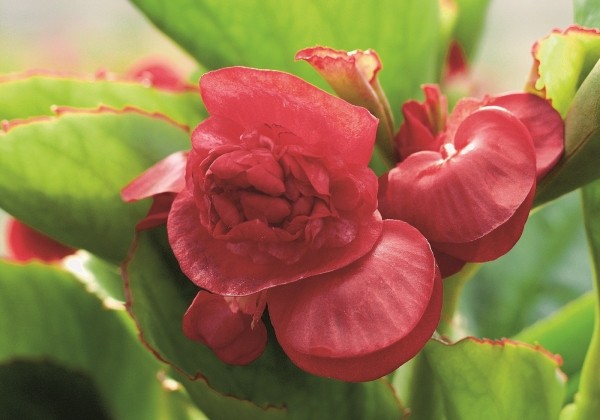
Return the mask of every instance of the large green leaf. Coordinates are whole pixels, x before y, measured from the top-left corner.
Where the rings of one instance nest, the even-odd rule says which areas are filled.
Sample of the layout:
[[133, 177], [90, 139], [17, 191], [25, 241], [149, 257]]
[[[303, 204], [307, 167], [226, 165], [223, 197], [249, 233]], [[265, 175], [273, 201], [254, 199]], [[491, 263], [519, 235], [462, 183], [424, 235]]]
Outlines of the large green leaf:
[[123, 203], [120, 197], [120, 190], [137, 175], [152, 164], [172, 152], [190, 147], [187, 131], [161, 118], [133, 112], [120, 113], [105, 111], [86, 113], [67, 113], [57, 117], [51, 117], [12, 127], [4, 134], [0, 133], [0, 207], [26, 223], [73, 247], [86, 249], [111, 261], [120, 262], [126, 254], [132, 239], [135, 225], [147, 210], [147, 203], [132, 205]]
[[53, 115], [52, 106], [66, 106], [78, 108], [96, 108], [101, 105], [105, 105], [120, 109], [129, 106], [133, 106], [149, 112], [156, 112], [164, 114], [178, 122], [187, 125], [191, 128], [195, 127], [206, 115], [198, 90], [193, 90], [182, 92], [171, 92], [150, 87], [134, 82], [77, 79], [40, 74], [28, 76], [25, 74], [19, 77], [0, 79], [0, 120], [7, 120], [45, 115]]
[[[139, 342], [131, 320], [123, 310], [108, 309], [97, 296], [87, 291], [84, 285], [72, 275], [57, 268], [38, 264], [18, 265], [0, 261], [0, 364], [5, 367], [0, 370], [0, 384], [9, 381], [19, 381], [23, 386], [32, 375], [46, 375], [43, 382], [38, 383], [38, 387], [50, 393], [49, 386], [67, 386], [73, 382], [59, 373], [48, 377], [48, 368], [31, 370], [32, 365], [14, 366], [18, 362], [48, 362], [89, 379], [94, 388], [99, 392], [99, 400], [104, 402], [106, 411], [113, 419], [152, 419], [187, 418], [185, 405], [178, 393], [169, 391], [156, 376], [167, 367], [160, 363]], [[0, 397], [0, 412], [5, 414], [1, 407], [10, 407], [27, 401], [14, 401], [14, 395], [1, 392]], [[71, 389], [72, 394], [78, 389]]]
[[442, 391], [445, 420], [476, 420], [480, 419], [493, 420], [522, 420], [557, 419], [562, 405], [566, 377], [559, 371], [559, 361], [544, 351], [533, 347], [506, 340], [500, 341], [466, 339], [452, 345], [447, 345], [435, 340], [430, 341], [423, 352], [436, 383]]
[[247, 0], [243, 1], [229, 0], [130, 0], [158, 27], [177, 42], [202, 64], [210, 69], [234, 65], [241, 65], [290, 71], [318, 85], [325, 86], [307, 64], [293, 62], [294, 55], [300, 49], [316, 45], [348, 50], [373, 48], [380, 54], [384, 67], [380, 79], [391, 103], [394, 112], [398, 117], [401, 105], [407, 98], [421, 96], [420, 87], [422, 83], [435, 81], [438, 74], [439, 27], [438, 0], [381, 0], [376, 3], [359, 0], [334, 0], [326, 1], [304, 0]]
[[247, 366], [240, 367], [223, 364], [207, 347], [186, 339], [181, 330], [182, 317], [197, 291], [196, 287], [182, 275], [168, 247], [158, 247], [157, 243], [165, 243], [164, 239], [153, 241], [149, 233], [143, 233], [133, 259], [127, 268], [128, 289], [130, 294], [130, 308], [140, 328], [143, 340], [165, 360], [174, 365], [188, 378], [200, 377], [195, 381], [180, 379], [202, 410], [211, 418], [320, 418], [327, 419], [372, 418], [384, 419], [401, 417], [402, 410], [388, 382], [381, 380], [365, 383], [346, 383], [316, 377], [303, 372], [291, 364], [276, 342], [272, 333], [266, 351], [258, 360]]

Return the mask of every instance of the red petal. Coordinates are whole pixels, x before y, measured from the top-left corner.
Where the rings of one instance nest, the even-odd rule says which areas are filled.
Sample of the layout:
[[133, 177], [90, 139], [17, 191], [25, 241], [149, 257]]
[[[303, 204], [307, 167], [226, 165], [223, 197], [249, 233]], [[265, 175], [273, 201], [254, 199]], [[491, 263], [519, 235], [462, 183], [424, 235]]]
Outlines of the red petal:
[[465, 243], [448, 243], [432, 242], [432, 247], [437, 251], [444, 252], [456, 258], [471, 262], [484, 262], [493, 260], [505, 254], [514, 246], [521, 236], [530, 212], [535, 194], [535, 188], [533, 188], [527, 198], [511, 218], [506, 222], [488, 234], [477, 240]]
[[530, 93], [514, 93], [488, 99], [485, 104], [499, 106], [505, 108], [518, 118], [527, 128], [531, 134], [536, 155], [537, 178], [538, 182], [552, 169], [562, 156], [564, 149], [564, 125], [560, 114], [552, 107], [548, 101]]
[[292, 75], [276, 71], [235, 67], [231, 67], [207, 73], [202, 76], [200, 83], [204, 103], [210, 115], [231, 120], [247, 130], [259, 127], [265, 124], [282, 126], [304, 140], [306, 147], [325, 155], [338, 156], [346, 163], [356, 163], [366, 166], [372, 154], [378, 122], [366, 109], [354, 106], [315, 87]]
[[429, 244], [417, 230], [404, 222], [386, 220], [381, 238], [371, 253], [343, 269], [270, 290], [267, 298], [270, 317], [279, 342], [286, 353], [299, 367], [314, 374], [349, 381], [362, 381], [373, 380], [391, 372], [414, 356], [432, 335], [438, 323], [441, 310], [441, 281]]
[[442, 277], [444, 279], [450, 276], [459, 272], [465, 265], [467, 261], [460, 259], [456, 258], [437, 249], [432, 245], [432, 249], [437, 263]]
[[265, 325], [260, 319], [253, 325], [253, 316], [235, 308], [222, 296], [214, 295], [204, 291], [200, 291], [184, 315], [182, 325], [184, 333], [189, 339], [201, 342], [213, 350], [218, 357], [225, 363], [237, 365], [246, 365], [260, 356], [264, 350], [267, 342], [267, 334]]
[[530, 135], [525, 126], [515, 117], [501, 108], [484, 107], [467, 117], [457, 130], [454, 144], [459, 153], [445, 159], [438, 152], [422, 152], [411, 155], [388, 174], [387, 184], [381, 183], [380, 199], [384, 202], [380, 208], [386, 211], [385, 217], [403, 220], [418, 228], [430, 241], [454, 243], [470, 242], [482, 237], [509, 220], [527, 198], [535, 182], [535, 157]]
[[46, 262], [54, 262], [74, 253], [75, 249], [66, 246], [45, 235], [15, 219], [9, 219], [7, 226], [7, 249], [9, 258], [15, 261], [25, 262], [36, 259]]
[[163, 159], [148, 169], [129, 184], [121, 191], [122, 199], [127, 202], [135, 201], [151, 197], [163, 193], [179, 193], [185, 186], [185, 171], [187, 160], [188, 152], [176, 152]]
[[422, 103], [412, 100], [405, 103], [402, 108], [402, 112], [404, 117], [404, 121], [400, 128], [398, 133], [394, 139], [395, 145], [398, 155], [401, 160], [414, 153], [427, 150], [432, 151], [438, 151], [441, 143], [438, 134], [444, 130], [446, 122], [447, 112], [447, 100], [441, 93], [437, 85], [424, 85], [422, 88], [425, 95], [425, 99]]
[[183, 272], [198, 286], [217, 294], [241, 296], [251, 294], [272, 287], [341, 268], [349, 264], [369, 252], [381, 234], [382, 224], [378, 211], [366, 219], [357, 228], [356, 238], [346, 246], [337, 248], [327, 247], [307, 251], [298, 261], [287, 264], [279, 262], [255, 262], [249, 257], [232, 253], [236, 244], [213, 238], [201, 224], [193, 198], [186, 190], [178, 195], [173, 205], [167, 223], [170, 244]]

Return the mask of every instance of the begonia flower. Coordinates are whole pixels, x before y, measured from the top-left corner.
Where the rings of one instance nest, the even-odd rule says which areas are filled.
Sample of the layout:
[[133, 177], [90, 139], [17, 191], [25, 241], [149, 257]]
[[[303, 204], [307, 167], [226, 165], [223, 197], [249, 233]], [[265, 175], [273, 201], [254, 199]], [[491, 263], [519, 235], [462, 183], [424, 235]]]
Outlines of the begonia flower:
[[520, 237], [529, 213], [535, 193], [536, 179], [541, 179], [559, 159], [563, 150], [563, 124], [559, 114], [544, 100], [532, 94], [518, 93], [481, 99], [468, 98], [458, 103], [450, 117], [446, 119], [446, 102], [436, 86], [425, 86], [425, 102], [410, 101], [403, 106], [405, 120], [396, 137], [396, 148], [400, 161], [395, 168], [380, 179], [380, 211], [385, 218], [404, 220], [419, 229], [431, 243], [444, 277], [459, 270], [463, 262], [482, 262], [495, 259], [509, 251]]
[[[377, 121], [367, 110], [347, 103], [291, 75], [279, 72], [235, 67], [207, 73], [200, 80], [201, 93], [210, 117], [198, 125], [192, 135], [192, 150], [188, 153], [184, 187], [176, 195], [168, 214], [167, 227], [169, 242], [184, 274], [202, 289], [183, 319], [184, 334], [207, 345], [227, 363], [245, 364], [261, 353], [264, 343], [260, 317], [266, 305], [279, 344], [294, 363], [313, 374], [351, 381], [371, 380], [389, 373], [414, 356], [428, 340], [438, 324], [441, 308], [441, 279], [429, 243], [417, 229], [402, 221], [382, 221], [377, 206], [377, 178], [367, 166], [374, 146]], [[128, 201], [165, 193], [154, 185], [174, 186], [174, 182], [163, 180], [163, 170], [171, 164], [165, 159], [158, 170], [151, 168], [122, 191]], [[182, 175], [176, 163], [172, 173]]]
[[7, 244], [8, 258], [14, 261], [23, 262], [27, 262], [33, 260], [38, 260], [49, 263], [59, 261], [75, 252], [75, 249], [64, 245], [25, 224], [14, 218], [10, 218], [7, 224]]

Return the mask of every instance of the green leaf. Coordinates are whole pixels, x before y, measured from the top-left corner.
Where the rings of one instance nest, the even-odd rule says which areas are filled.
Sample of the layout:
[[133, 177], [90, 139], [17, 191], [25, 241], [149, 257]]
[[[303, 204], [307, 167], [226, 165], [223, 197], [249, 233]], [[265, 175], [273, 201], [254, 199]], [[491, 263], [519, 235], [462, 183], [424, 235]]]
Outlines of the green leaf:
[[147, 210], [147, 203], [127, 204], [120, 199], [120, 190], [146, 168], [170, 153], [189, 148], [188, 132], [164, 119], [133, 112], [98, 112], [85, 113], [64, 113], [59, 116], [35, 120], [29, 123], [12, 127], [4, 134], [0, 133], [0, 206], [19, 219], [70, 246], [86, 249], [110, 261], [120, 262], [126, 254], [132, 239], [135, 225]]
[[557, 419], [562, 405], [565, 382], [564, 374], [559, 370], [559, 362], [545, 351], [526, 345], [506, 340], [501, 341], [481, 340], [469, 338], [452, 345], [447, 345], [432, 339], [423, 351], [436, 382], [442, 391], [445, 417], [448, 420], [474, 420], [478, 419], [495, 420], [520, 420]]
[[600, 34], [594, 31], [572, 28], [562, 32], [555, 31], [537, 43], [533, 51], [535, 59], [539, 62], [538, 73], [539, 77], [531, 88], [538, 92], [543, 92], [545, 97], [552, 101], [552, 105], [564, 117], [569, 109], [571, 102], [581, 84], [597, 62], [600, 57]]
[[575, 19], [578, 24], [584, 26], [591, 27], [600, 28], [600, 9], [599, 5], [598, 0], [574, 0], [575, 15]]
[[484, 264], [474, 278], [467, 283], [459, 303], [460, 317], [469, 335], [498, 339], [513, 336], [529, 325], [548, 316], [552, 313], [590, 289], [591, 271], [581, 213], [579, 194], [573, 193], [537, 210], [529, 219], [522, 236], [517, 244], [509, 253], [495, 261]]
[[[186, 418], [172, 414], [182, 413], [183, 401], [162, 385], [157, 376], [165, 367], [138, 341], [132, 322], [123, 309], [107, 309], [96, 295], [86, 291], [85, 286], [72, 275], [58, 268], [39, 264], [15, 265], [0, 260], [0, 363], [5, 367], [13, 363], [12, 368], [0, 369], [0, 383], [10, 380], [26, 381], [28, 376], [43, 374], [40, 370], [29, 371], [15, 368], [14, 363], [18, 361], [33, 362], [45, 361], [90, 379], [111, 418], [120, 419], [144, 419]], [[10, 403], [5, 392], [0, 392], [0, 407]], [[61, 379], [53, 376], [39, 386], [51, 386], [47, 381]], [[64, 389], [73, 393], [79, 393], [79, 389]]]
[[0, 120], [9, 120], [28, 117], [54, 114], [52, 107], [57, 106], [65, 106], [77, 108], [97, 108], [100, 104], [120, 109], [129, 106], [139, 108], [151, 113], [156, 112], [166, 115], [175, 121], [193, 128], [207, 116], [198, 91], [194, 90], [183, 92], [171, 92], [145, 86], [139, 83], [122, 81], [88, 80], [46, 75], [29, 75], [25, 74], [18, 77], [0, 79]]
[[[556, 166], [544, 179], [536, 191], [536, 204], [540, 204], [551, 200], [600, 178], [600, 167], [596, 159], [600, 154], [600, 61], [598, 61], [579, 88], [573, 99], [565, 120], [565, 151], [564, 155]], [[600, 34], [597, 39], [600, 41]]]
[[[143, 232], [134, 256], [127, 268], [127, 281], [130, 300], [130, 309], [137, 322], [145, 342], [165, 360], [182, 372], [181, 380], [194, 400], [207, 416], [217, 418], [294, 418], [301, 419], [318, 417], [332, 419], [363, 418], [398, 418], [402, 416], [402, 410], [388, 381], [382, 380], [365, 383], [346, 383], [316, 377], [303, 372], [294, 366], [278, 346], [272, 333], [265, 353], [256, 361], [247, 366], [232, 366], [224, 364], [205, 346], [184, 337], [181, 327], [182, 316], [198, 290], [182, 273], [168, 248], [163, 238], [153, 240], [149, 233]], [[184, 381], [183, 376], [199, 379], [195, 381]]]
[[426, 82], [435, 82], [439, 73], [437, 56], [439, 36], [438, 0], [382, 0], [375, 3], [358, 0], [332, 0], [325, 2], [310, 0], [287, 0], [284, 5], [280, 0], [248, 0], [244, 1], [202, 0], [131, 0], [154, 24], [177, 42], [208, 69], [237, 65], [276, 69], [290, 72], [320, 86], [325, 86], [307, 64], [293, 62], [294, 55], [300, 49], [317, 45], [348, 50], [373, 48], [380, 54], [384, 67], [379, 79], [386, 92], [396, 116], [400, 114], [400, 105], [408, 98], [421, 96], [420, 85]]
[[566, 373], [570, 382], [573, 375], [577, 374], [581, 369], [587, 348], [591, 340], [594, 322], [594, 313], [595, 301], [592, 293], [588, 293], [583, 296], [569, 303], [548, 317], [533, 324], [514, 336], [515, 340], [541, 346], [553, 353], [560, 355], [563, 360], [562, 370]]

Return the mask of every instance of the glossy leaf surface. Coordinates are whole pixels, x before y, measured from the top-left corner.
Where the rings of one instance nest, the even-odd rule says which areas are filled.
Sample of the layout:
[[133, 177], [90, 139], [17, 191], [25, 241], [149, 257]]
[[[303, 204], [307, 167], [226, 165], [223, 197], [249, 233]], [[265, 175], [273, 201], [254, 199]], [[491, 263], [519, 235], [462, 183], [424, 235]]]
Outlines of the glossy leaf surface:
[[134, 112], [121, 113], [108, 111], [87, 113], [65, 113], [57, 117], [49, 117], [14, 126], [0, 136], [0, 165], [2, 172], [0, 179], [0, 206], [20, 220], [70, 246], [88, 250], [114, 262], [120, 262], [125, 256], [133, 235], [135, 224], [143, 217], [147, 204], [125, 204], [120, 197], [120, 190], [138, 174], [163, 157], [175, 151], [189, 148], [188, 132], [164, 119]]
[[561, 408], [566, 377], [559, 371], [559, 360], [543, 350], [509, 341], [492, 341], [467, 338], [453, 345], [447, 345], [433, 340], [426, 346], [424, 353], [438, 386], [442, 389], [444, 413], [447, 420], [483, 418], [493, 420], [556, 419]]

